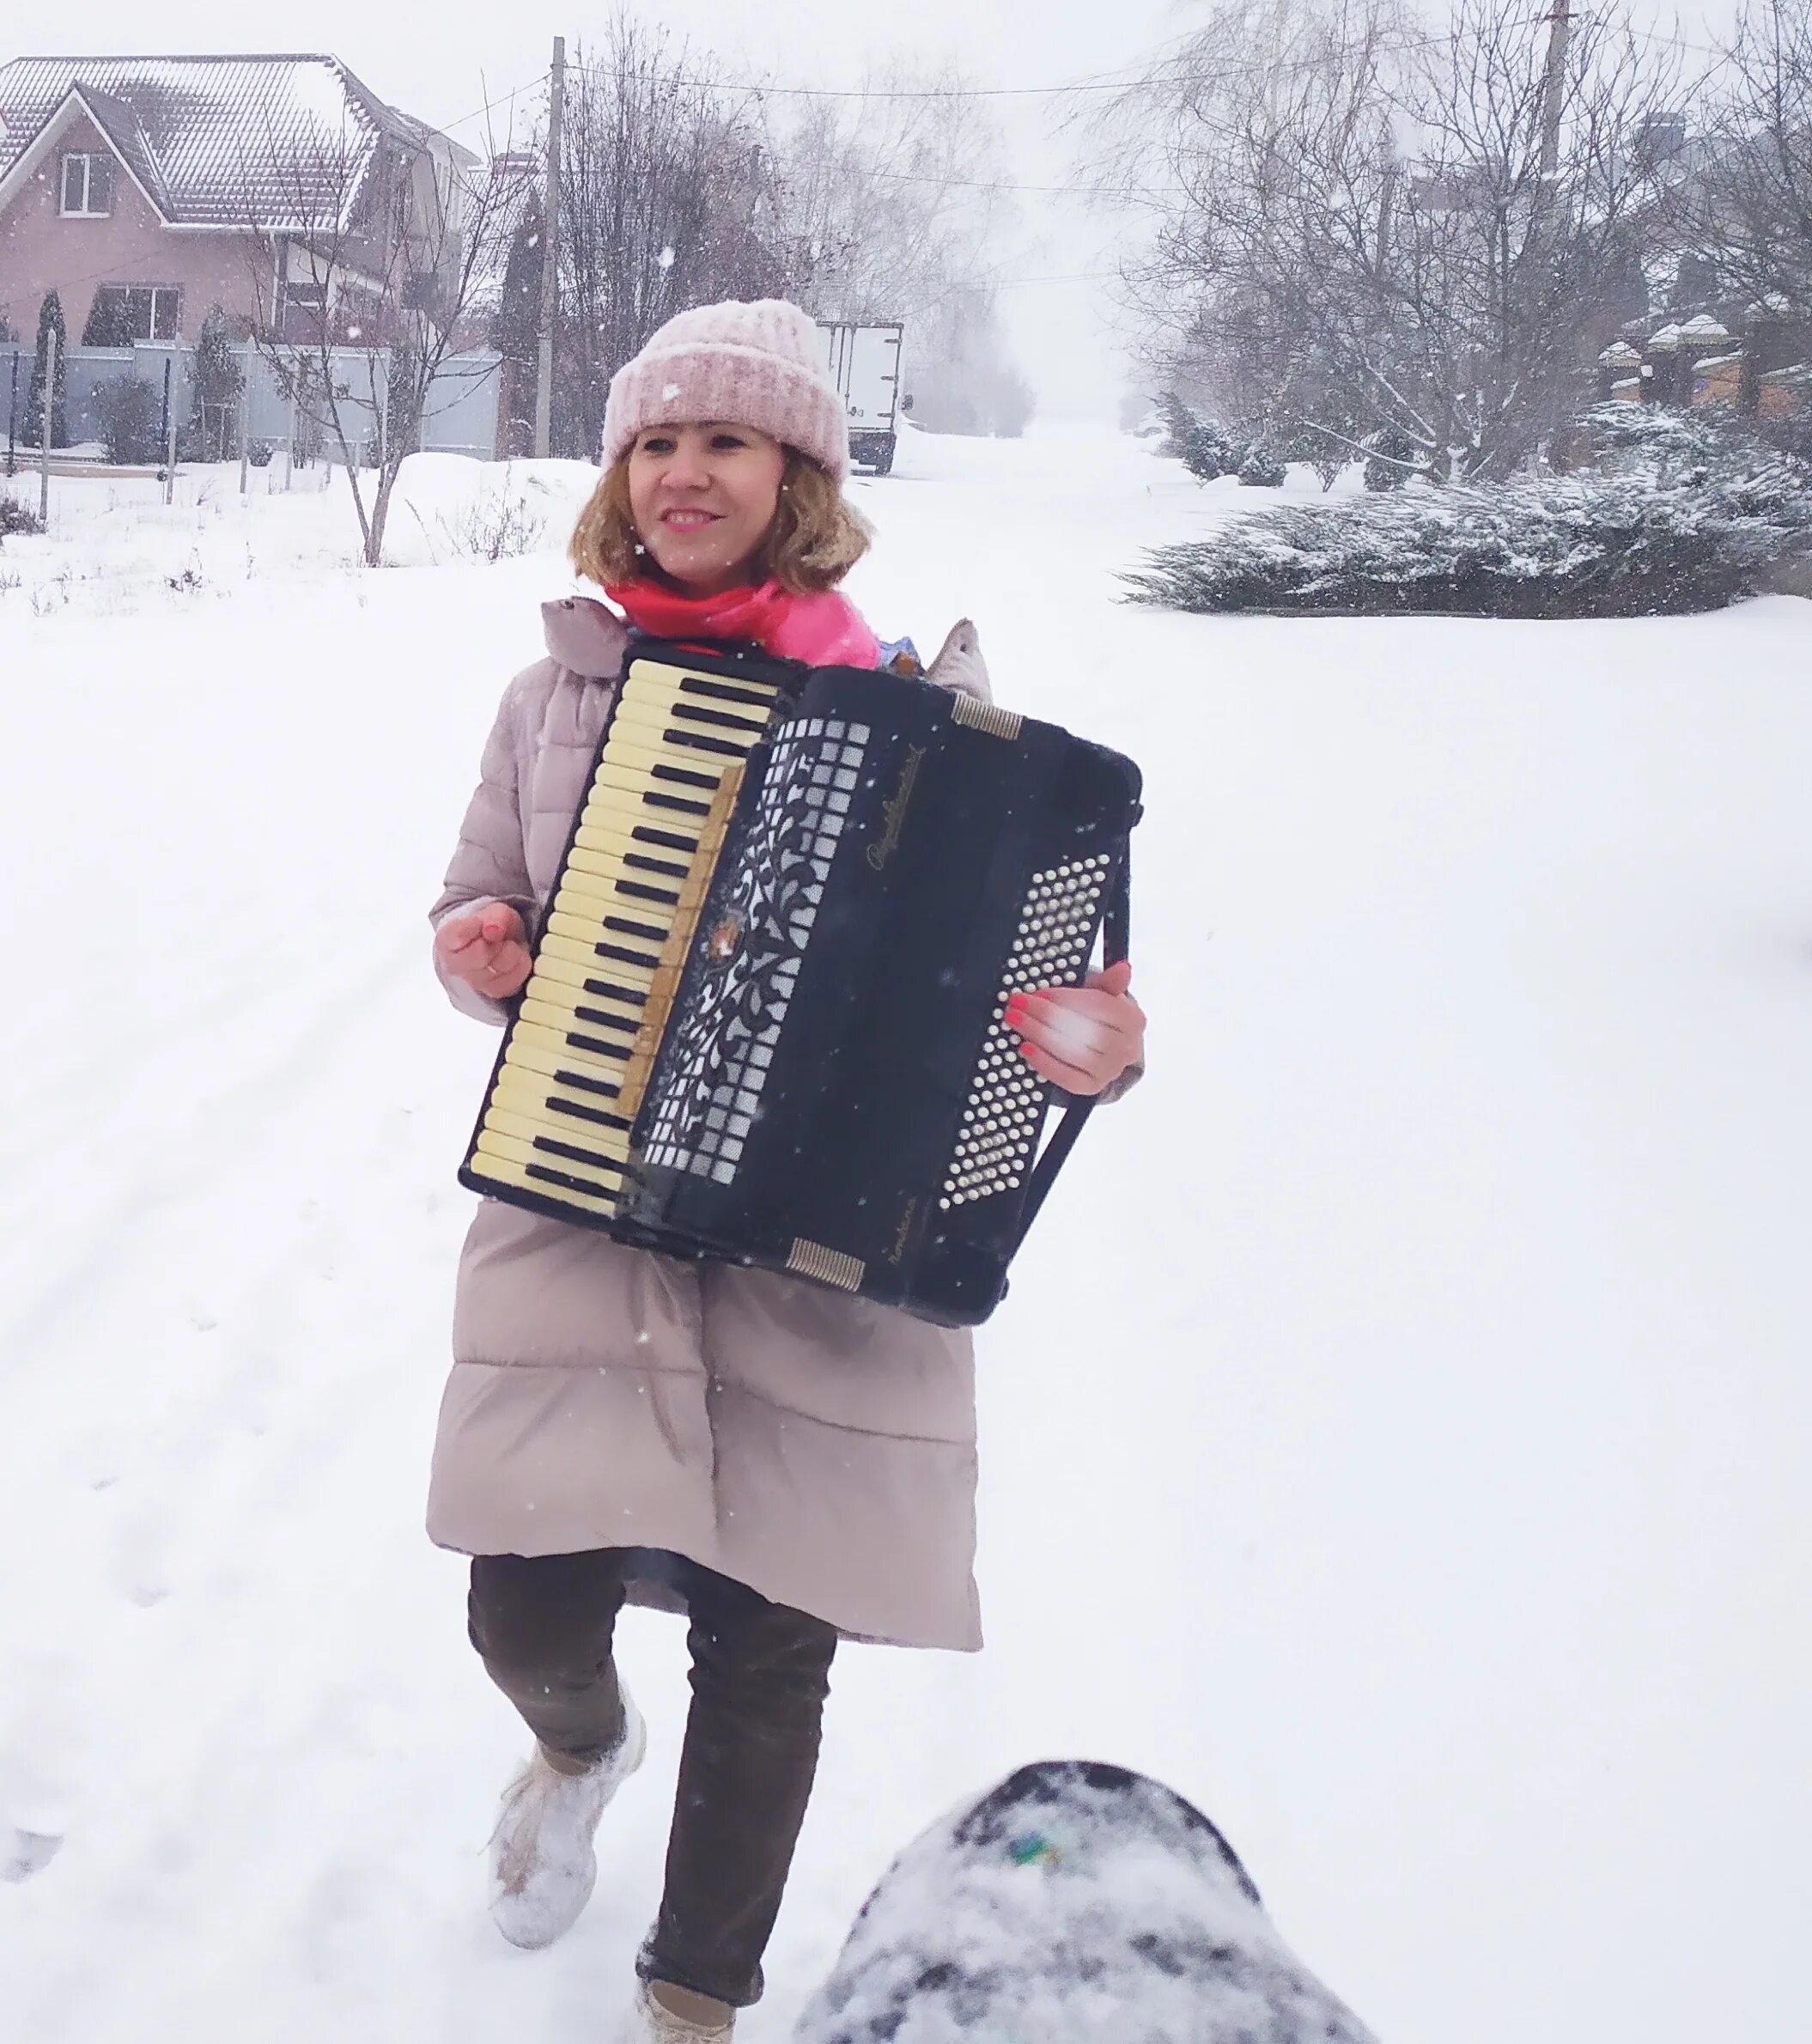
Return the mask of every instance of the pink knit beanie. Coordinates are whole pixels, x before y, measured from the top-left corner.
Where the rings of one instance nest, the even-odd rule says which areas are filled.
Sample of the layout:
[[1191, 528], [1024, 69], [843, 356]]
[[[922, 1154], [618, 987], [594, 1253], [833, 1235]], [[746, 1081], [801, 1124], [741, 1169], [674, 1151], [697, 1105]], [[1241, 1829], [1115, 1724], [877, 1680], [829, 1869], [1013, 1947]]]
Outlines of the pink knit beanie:
[[830, 378], [817, 329], [803, 310], [785, 301], [770, 299], [750, 302], [731, 301], [684, 312], [665, 324], [611, 380], [602, 449], [605, 466], [617, 461], [648, 426], [714, 421], [747, 424], [810, 456], [840, 482], [847, 477], [849, 458], [845, 404]]

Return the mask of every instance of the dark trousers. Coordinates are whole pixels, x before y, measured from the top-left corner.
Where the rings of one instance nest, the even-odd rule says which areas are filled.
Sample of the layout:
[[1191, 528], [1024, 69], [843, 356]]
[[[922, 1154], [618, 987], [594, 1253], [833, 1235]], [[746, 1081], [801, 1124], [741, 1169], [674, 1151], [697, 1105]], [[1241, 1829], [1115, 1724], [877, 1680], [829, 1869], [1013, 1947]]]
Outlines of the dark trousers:
[[[765, 1600], [745, 1586], [685, 1561], [678, 1578], [689, 1608], [692, 1699], [682, 1755], [660, 1915], [639, 1959], [640, 1974], [740, 2007], [754, 2003], [762, 1992], [761, 1957], [772, 1932], [815, 1774], [836, 1630], [818, 1619]], [[491, 1676], [555, 1760], [593, 1763], [617, 1743], [624, 1717], [612, 1652], [615, 1621], [624, 1600], [628, 1550], [605, 1549], [543, 1557], [475, 1557], [468, 1610], [471, 1638]]]

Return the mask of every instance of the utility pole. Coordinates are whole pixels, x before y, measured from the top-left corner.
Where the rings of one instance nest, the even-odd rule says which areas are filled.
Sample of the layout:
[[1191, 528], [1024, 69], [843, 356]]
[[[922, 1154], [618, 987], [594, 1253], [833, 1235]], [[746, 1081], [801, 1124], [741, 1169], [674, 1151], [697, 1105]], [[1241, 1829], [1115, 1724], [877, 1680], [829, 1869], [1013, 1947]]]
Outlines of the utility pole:
[[550, 452], [554, 332], [557, 299], [560, 198], [565, 62], [564, 38], [554, 38], [550, 72], [547, 155], [544, 216], [537, 386], [533, 452], [537, 459], [546, 459]]
[[1541, 109], [1542, 133], [1540, 167], [1543, 180], [1551, 179], [1557, 173], [1566, 79], [1566, 64], [1570, 30], [1570, 0], [1554, 0], [1554, 10], [1547, 18], [1551, 28], [1543, 78]]

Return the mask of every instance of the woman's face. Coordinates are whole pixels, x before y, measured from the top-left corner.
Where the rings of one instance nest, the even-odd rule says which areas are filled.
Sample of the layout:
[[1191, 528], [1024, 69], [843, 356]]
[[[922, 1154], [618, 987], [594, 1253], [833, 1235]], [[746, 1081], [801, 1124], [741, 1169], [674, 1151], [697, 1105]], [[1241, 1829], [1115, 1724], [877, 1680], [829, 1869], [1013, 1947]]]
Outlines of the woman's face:
[[753, 429], [734, 423], [707, 423], [652, 427], [640, 435], [629, 456], [629, 508], [637, 535], [657, 566], [692, 594], [713, 595], [753, 579], [752, 560], [775, 519], [786, 459], [782, 443]]

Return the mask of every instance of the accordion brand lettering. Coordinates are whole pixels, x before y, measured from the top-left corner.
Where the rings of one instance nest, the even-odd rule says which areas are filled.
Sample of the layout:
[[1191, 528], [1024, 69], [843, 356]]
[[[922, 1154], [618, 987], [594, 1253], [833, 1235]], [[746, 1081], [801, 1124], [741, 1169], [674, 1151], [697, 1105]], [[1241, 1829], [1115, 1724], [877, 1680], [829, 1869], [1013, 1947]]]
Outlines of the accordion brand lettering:
[[911, 1227], [916, 1214], [919, 1202], [917, 1197], [909, 1197], [903, 1208], [891, 1247], [887, 1250], [886, 1261], [897, 1268], [903, 1261], [908, 1245]]
[[883, 806], [885, 829], [882, 836], [869, 846], [866, 854], [868, 864], [879, 873], [900, 843], [906, 812], [927, 749], [925, 746], [907, 747], [899, 784], [892, 798]]

